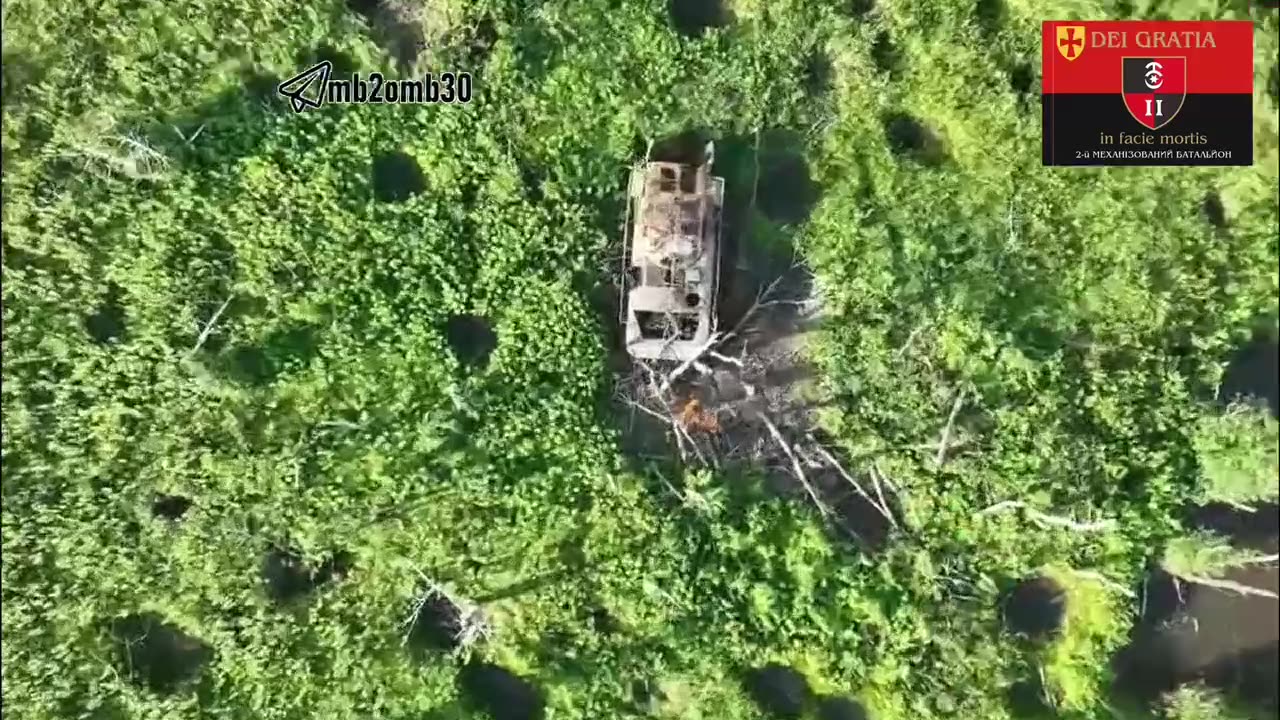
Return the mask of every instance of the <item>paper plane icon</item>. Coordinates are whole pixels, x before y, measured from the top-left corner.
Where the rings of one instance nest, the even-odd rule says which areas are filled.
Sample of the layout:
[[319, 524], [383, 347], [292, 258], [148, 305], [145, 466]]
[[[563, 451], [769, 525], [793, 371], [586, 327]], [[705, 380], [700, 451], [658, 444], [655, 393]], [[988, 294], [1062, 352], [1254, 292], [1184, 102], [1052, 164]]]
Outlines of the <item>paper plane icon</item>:
[[325, 98], [325, 91], [333, 66], [330, 61], [325, 60], [316, 64], [279, 84], [276, 90], [283, 96], [289, 99], [294, 113], [300, 113], [307, 108], [316, 109], [321, 107]]

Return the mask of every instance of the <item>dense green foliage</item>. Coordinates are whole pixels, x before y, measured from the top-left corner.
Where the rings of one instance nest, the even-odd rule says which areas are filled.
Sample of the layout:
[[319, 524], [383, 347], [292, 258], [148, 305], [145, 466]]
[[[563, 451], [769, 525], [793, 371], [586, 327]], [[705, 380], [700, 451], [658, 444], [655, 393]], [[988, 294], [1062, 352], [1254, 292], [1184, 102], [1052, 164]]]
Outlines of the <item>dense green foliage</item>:
[[[1137, 608], [1123, 592], [1181, 531], [1180, 510], [1219, 493], [1221, 475], [1269, 466], [1253, 441], [1227, 442], [1210, 403], [1225, 361], [1259, 319], [1274, 325], [1277, 299], [1277, 16], [1258, 14], [1256, 165], [1229, 169], [1043, 169], [1039, 157], [1039, 21], [1052, 17], [1246, 17], [1223, 2], [886, 3], [873, 12], [795, 0], [737, 0], [734, 21], [694, 39], [676, 32], [664, 1], [459, 2], [425, 62], [477, 73], [475, 103], [463, 106], [333, 106], [293, 116], [272, 85], [320, 55], [370, 71], [394, 66], [368, 21], [339, 3], [118, 0], [69, 6], [17, 0], [4, 4], [3, 680], [6, 712], [16, 718], [466, 718], [489, 671], [439, 653], [406, 653], [403, 624], [427, 576], [486, 609], [495, 636], [469, 653], [527, 678], [544, 694], [549, 718], [758, 718], [742, 678], [771, 662], [799, 670], [815, 695], [855, 697], [877, 720], [1013, 717], [1015, 689], [1040, 682], [1064, 717], [1111, 718], [1107, 658], [1123, 643]], [[731, 193], [752, 198], [748, 242], [798, 248], [822, 285], [826, 318], [811, 349], [825, 398], [822, 421], [858, 469], [873, 461], [899, 486], [908, 528], [873, 555], [835, 538], [801, 499], [771, 496], [750, 476], [638, 468], [618, 451], [618, 426], [607, 410], [609, 313], [597, 301], [618, 238], [624, 170], [644, 141], [698, 126], [721, 138]], [[114, 639], [149, 612], [208, 647], [201, 671], [158, 690]], [[1019, 580], [1043, 571], [1067, 587], [1069, 617], [1061, 638], [1039, 645], [1003, 629], [1000, 598]], [[313, 567], [345, 551], [350, 570], [283, 604], [264, 588], [263, 556], [290, 547]], [[801, 156], [821, 195], [801, 213], [782, 199], [791, 182], [765, 174], [748, 195], [761, 131]], [[448, 322], [458, 314], [487, 317], [497, 338], [487, 363], [467, 363]], [[1014, 512], [978, 514], [1007, 499], [1076, 520], [1114, 519], [1107, 532], [1075, 532]], [[958, 392], [966, 393], [952, 458], [939, 469], [932, 451]], [[173, 521], [151, 509], [158, 494], [189, 498], [192, 506]], [[698, 503], [673, 504], [656, 472], [665, 472]], [[198, 651], [174, 640], [165, 666]]]

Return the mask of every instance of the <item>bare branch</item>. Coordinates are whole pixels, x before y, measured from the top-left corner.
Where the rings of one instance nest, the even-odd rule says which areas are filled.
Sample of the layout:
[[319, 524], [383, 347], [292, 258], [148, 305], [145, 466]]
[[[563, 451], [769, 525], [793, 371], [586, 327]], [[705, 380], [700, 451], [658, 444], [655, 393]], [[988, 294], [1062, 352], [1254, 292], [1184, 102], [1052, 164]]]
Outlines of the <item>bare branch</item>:
[[722, 362], [734, 365], [739, 368], [743, 367], [743, 361], [740, 359], [724, 355], [714, 350], [709, 350], [707, 355]]
[[667, 376], [662, 385], [662, 391], [664, 392], [670, 389], [671, 384], [688, 370], [699, 359], [722, 340], [722, 336], [718, 333], [713, 333], [704, 344], [700, 347], [686, 360], [678, 366]]
[[1180, 577], [1189, 582], [1240, 594], [1280, 600], [1280, 595], [1275, 592], [1233, 581], [1189, 575], [1185, 575]]
[[794, 474], [801, 483], [809, 496], [825, 519], [831, 512], [821, 500], [809, 482], [799, 458], [773, 422], [764, 413], [760, 413], [759, 417], [768, 430], [773, 438], [783, 450], [790, 460]]
[[203, 345], [207, 340], [215, 324], [220, 317], [229, 305], [234, 296], [232, 295], [227, 298], [207, 322], [199, 335], [195, 344], [187, 355], [189, 357], [195, 354]]
[[956, 420], [964, 400], [965, 390], [962, 388], [957, 391], [953, 405], [950, 414], [938, 445], [937, 454], [935, 458], [935, 464], [940, 468], [946, 460], [946, 455]]
[[976, 515], [987, 515], [1014, 509], [1023, 509], [1036, 524], [1062, 527], [1081, 532], [1094, 532], [1112, 529], [1115, 525], [1115, 520], [1103, 520], [1090, 523], [1081, 523], [1071, 519], [1046, 514], [1032, 508], [1022, 501], [1006, 500], [991, 506], [981, 511]]
[[895, 351], [895, 357], [901, 357], [909, 350], [925, 327], [925, 323], [922, 323], [913, 329], [899, 349]]
[[1271, 555], [1260, 556], [1252, 558], [1247, 558], [1236, 561], [1236, 565], [1257, 564], [1268, 564], [1280, 561], [1280, 554], [1269, 554]]
[[829, 465], [833, 467], [854, 490], [859, 495], [870, 504], [895, 527], [899, 527], [896, 520], [883, 502], [883, 497], [881, 493], [881, 503], [871, 497], [856, 479], [849, 473], [845, 469], [827, 449], [817, 442], [813, 435], [809, 433], [808, 437], [818, 452]]

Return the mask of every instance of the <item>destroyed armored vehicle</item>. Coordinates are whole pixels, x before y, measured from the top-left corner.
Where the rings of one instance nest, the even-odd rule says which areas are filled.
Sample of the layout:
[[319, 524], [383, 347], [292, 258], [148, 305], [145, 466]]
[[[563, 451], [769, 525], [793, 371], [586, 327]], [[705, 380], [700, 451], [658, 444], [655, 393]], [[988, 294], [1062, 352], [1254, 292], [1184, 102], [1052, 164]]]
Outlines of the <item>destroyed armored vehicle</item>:
[[716, 301], [721, 248], [724, 179], [710, 175], [713, 149], [709, 143], [700, 165], [646, 161], [634, 168], [630, 174], [624, 260], [625, 268], [622, 307], [626, 349], [631, 356], [640, 359], [685, 361], [695, 356], [716, 330]]

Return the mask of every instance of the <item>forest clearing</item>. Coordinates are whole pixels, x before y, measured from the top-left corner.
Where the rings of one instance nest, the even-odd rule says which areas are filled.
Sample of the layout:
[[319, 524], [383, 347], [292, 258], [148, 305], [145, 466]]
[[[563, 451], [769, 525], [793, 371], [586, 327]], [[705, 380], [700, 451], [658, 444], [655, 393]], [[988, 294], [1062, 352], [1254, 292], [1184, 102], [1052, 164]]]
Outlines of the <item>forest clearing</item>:
[[[3, 219], [2, 677], [6, 718], [55, 719], [706, 720], [1248, 720], [1278, 717], [1280, 497], [1280, 206], [1280, 13], [1228, 0], [941, 0], [931, 3], [884, 0], [335, 0], [322, 3], [118, 0], [70, 5], [12, 0], [3, 7]], [[1255, 26], [1254, 165], [1216, 168], [1048, 168], [1041, 165], [1040, 22], [1068, 18], [1253, 19]], [[696, 165], [712, 143], [708, 174], [724, 182], [716, 329], [678, 361], [628, 356], [624, 312], [629, 170], [647, 158]], [[296, 113], [277, 86], [325, 60], [339, 74], [470, 73], [473, 98], [464, 104], [334, 104]]]

